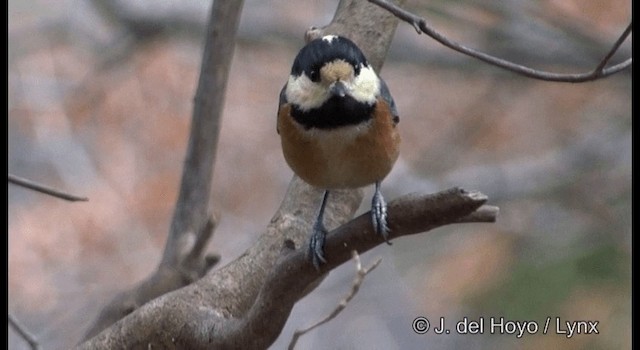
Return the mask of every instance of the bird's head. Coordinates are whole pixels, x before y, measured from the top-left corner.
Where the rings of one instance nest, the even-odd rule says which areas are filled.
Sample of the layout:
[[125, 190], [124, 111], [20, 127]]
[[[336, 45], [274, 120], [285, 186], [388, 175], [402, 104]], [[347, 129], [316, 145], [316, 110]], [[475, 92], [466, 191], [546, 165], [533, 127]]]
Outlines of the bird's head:
[[288, 81], [284, 91], [286, 100], [298, 110], [304, 113], [321, 107], [327, 103], [342, 103], [372, 106], [375, 102], [380, 93], [380, 80], [360, 49], [350, 40], [341, 36], [329, 35], [310, 42], [300, 50], [294, 61]]

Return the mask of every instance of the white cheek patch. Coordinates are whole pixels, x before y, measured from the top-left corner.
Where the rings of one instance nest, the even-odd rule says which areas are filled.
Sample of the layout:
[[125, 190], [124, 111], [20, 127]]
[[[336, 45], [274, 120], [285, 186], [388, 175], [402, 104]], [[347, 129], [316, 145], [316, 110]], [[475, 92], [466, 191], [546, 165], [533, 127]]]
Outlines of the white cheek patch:
[[285, 91], [285, 95], [288, 102], [294, 104], [303, 111], [307, 111], [319, 107], [330, 98], [329, 92], [319, 84], [312, 82], [303, 72], [299, 77], [290, 76]]
[[351, 84], [349, 84], [350, 95], [359, 102], [371, 104], [375, 102], [380, 93], [380, 82], [378, 77], [374, 70], [369, 66], [365, 66], [361, 65], [360, 73], [355, 78]]
[[[300, 76], [290, 76], [286, 87], [285, 94], [287, 101], [295, 105], [302, 111], [308, 111], [322, 106], [331, 96], [329, 90], [320, 84], [312, 82], [303, 72]], [[377, 98], [380, 94], [380, 81], [376, 73], [372, 68], [361, 65], [360, 74], [354, 78], [351, 82], [345, 82], [349, 95], [359, 102], [369, 104], [375, 103]]]

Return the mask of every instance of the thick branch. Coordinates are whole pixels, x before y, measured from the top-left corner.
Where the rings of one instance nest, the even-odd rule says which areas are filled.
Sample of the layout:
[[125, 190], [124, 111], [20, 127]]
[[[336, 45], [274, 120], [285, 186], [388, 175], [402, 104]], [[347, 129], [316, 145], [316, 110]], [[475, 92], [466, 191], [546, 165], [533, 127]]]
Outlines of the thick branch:
[[424, 33], [443, 45], [456, 51], [498, 67], [532, 78], [548, 81], [578, 83], [595, 80], [609, 76], [618, 72], [631, 66], [632, 62], [632, 57], [623, 62], [607, 68], [605, 66], [613, 55], [630, 34], [632, 27], [631, 22], [615, 43], [610, 51], [592, 71], [587, 73], [565, 74], [549, 72], [538, 70], [511, 62], [465, 46], [458, 43], [437, 32], [434, 28], [429, 25], [425, 19], [403, 9], [397, 5], [385, 0], [368, 0], [393, 14], [400, 19], [412, 25], [419, 34]]
[[[375, 233], [370, 221], [370, 213], [366, 213], [330, 233], [325, 244], [327, 263], [321, 266], [321, 272], [316, 271], [308, 261], [306, 249], [285, 250], [282, 258], [272, 272], [261, 291], [254, 306], [245, 318], [232, 333], [241, 334], [254, 329], [280, 329], [284, 324], [293, 306], [314, 282], [325, 273], [339, 266], [350, 259], [352, 250], [356, 250], [361, 254], [385, 242], [383, 238]], [[404, 196], [389, 203], [388, 210], [390, 221], [389, 226], [391, 231], [390, 238], [395, 238], [427, 231], [448, 224], [467, 222], [494, 222], [497, 216], [498, 208], [491, 206], [481, 206], [488, 200], [483, 194], [476, 192], [468, 192], [456, 188], [431, 195], [422, 195], [412, 194]], [[258, 339], [250, 346], [261, 347], [264, 340]]]
[[84, 340], [88, 339], [94, 336], [107, 327], [131, 313], [149, 301], [167, 293], [185, 286], [193, 282], [204, 275], [219, 261], [219, 257], [215, 255], [206, 255], [203, 259], [203, 250], [206, 245], [201, 240], [207, 241], [211, 236], [216, 224], [213, 218], [198, 236], [199, 240], [195, 242], [186, 258], [181, 260], [179, 265], [174, 267], [166, 265], [161, 266], [145, 279], [130, 289], [120, 292], [103, 308], [94, 322], [85, 333]]
[[[484, 205], [488, 197], [478, 192], [470, 192], [457, 188], [452, 189], [429, 195], [409, 194], [392, 201], [388, 205], [390, 239], [425, 232], [441, 226], [458, 223], [481, 222], [494, 222], [498, 214], [498, 207]], [[351, 250], [355, 250], [361, 254], [385, 242], [383, 238], [374, 231], [370, 221], [371, 212], [367, 212], [329, 233], [325, 243], [327, 263], [322, 265], [320, 273], [309, 263], [304, 248], [289, 252], [276, 267], [262, 291], [257, 304], [263, 299], [268, 300], [272, 297], [277, 297], [272, 300], [281, 300], [282, 295], [272, 295], [276, 293], [290, 294], [289, 288], [294, 289], [297, 285], [304, 289], [306, 283], [339, 266], [350, 259]], [[275, 310], [266, 310], [258, 307], [257, 309], [267, 315]], [[307, 282], [296, 282], [302, 275], [306, 276]]]
[[[292, 242], [297, 248], [305, 245], [312, 221], [316, 214], [322, 192], [294, 177], [282, 203], [265, 231], [254, 245], [234, 261], [224, 267], [206, 275], [195, 283], [151, 301], [104, 331], [80, 347], [89, 349], [134, 348], [151, 344], [155, 346], [169, 345], [185, 348], [210, 348], [214, 346], [207, 341], [225, 337], [228, 342], [228, 331], [252, 306], [267, 276], [280, 257], [284, 242]], [[362, 198], [362, 191], [333, 191], [330, 197], [325, 216], [329, 228], [337, 227], [347, 221], [352, 217]], [[237, 341], [246, 340], [249, 334], [239, 336]], [[195, 330], [200, 330], [206, 334], [191, 334]], [[185, 333], [180, 332], [184, 328], [190, 331]]]
[[[275, 267], [255, 272], [263, 282], [254, 302], [248, 305], [245, 296], [238, 295], [237, 305], [245, 305], [240, 309], [221, 308], [233, 297], [229, 293], [244, 292], [235, 288], [256, 288], [247, 281], [238, 285], [234, 279], [233, 265], [255, 263], [249, 256], [257, 253], [252, 249], [234, 263], [181, 290], [166, 295], [149, 303], [82, 346], [84, 348], [130, 348], [138, 346], [173, 346], [192, 349], [217, 348], [266, 348], [275, 341], [296, 302], [318, 283], [326, 273], [350, 259], [352, 249], [362, 253], [385, 242], [380, 236], [374, 233], [370, 221], [370, 213], [366, 213], [329, 233], [325, 246], [328, 263], [322, 266], [322, 272], [318, 272], [308, 260], [305, 239], [298, 234], [288, 236], [298, 224], [309, 230], [309, 225], [292, 217], [275, 217], [268, 231], [257, 245], [280, 243], [276, 254], [271, 253], [266, 261], [275, 261]], [[388, 208], [392, 238], [415, 234], [450, 224], [466, 222], [494, 222], [498, 212], [497, 207], [483, 205], [487, 197], [477, 192], [468, 192], [455, 188], [432, 195], [406, 195], [389, 203]], [[328, 205], [333, 216], [336, 212], [336, 200]]]

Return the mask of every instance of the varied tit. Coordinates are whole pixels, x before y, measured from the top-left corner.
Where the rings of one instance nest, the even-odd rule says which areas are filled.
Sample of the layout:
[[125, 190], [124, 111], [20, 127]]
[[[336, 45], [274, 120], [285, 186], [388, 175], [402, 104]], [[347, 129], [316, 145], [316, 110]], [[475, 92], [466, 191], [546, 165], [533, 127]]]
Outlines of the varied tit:
[[318, 269], [321, 263], [326, 262], [323, 251], [324, 242], [327, 231], [323, 223], [323, 215], [330, 190], [354, 188], [375, 184], [375, 192], [372, 199], [372, 221], [374, 230], [388, 242], [388, 233], [386, 204], [380, 191], [380, 183], [391, 170], [398, 156], [400, 138], [396, 128], [399, 118], [394, 101], [385, 82], [374, 71], [359, 48], [350, 40], [344, 37], [329, 35], [312, 41], [302, 48], [295, 59], [287, 82], [280, 94], [277, 126], [285, 159], [295, 174], [309, 184], [325, 190], [318, 216], [314, 225], [309, 246], [309, 253], [313, 264]]

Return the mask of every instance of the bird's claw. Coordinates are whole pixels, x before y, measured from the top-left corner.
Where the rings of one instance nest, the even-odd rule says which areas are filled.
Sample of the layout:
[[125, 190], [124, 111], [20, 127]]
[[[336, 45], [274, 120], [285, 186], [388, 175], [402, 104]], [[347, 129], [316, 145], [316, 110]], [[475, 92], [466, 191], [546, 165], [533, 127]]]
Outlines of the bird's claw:
[[372, 199], [372, 208], [371, 212], [372, 220], [372, 224], [374, 229], [377, 234], [381, 235], [387, 244], [391, 245], [388, 239], [390, 230], [387, 224], [387, 207], [383, 197], [379, 189], [376, 185], [376, 189]]
[[324, 247], [325, 237], [327, 233], [326, 228], [320, 223], [316, 223], [314, 226], [309, 245], [309, 256], [316, 270], [319, 270], [321, 264], [326, 263], [326, 260], [324, 256]]

